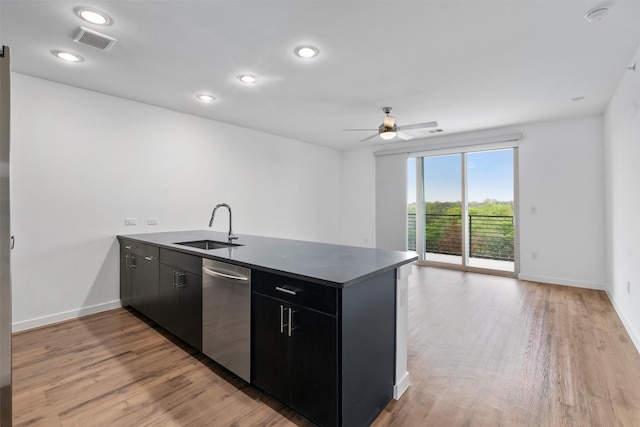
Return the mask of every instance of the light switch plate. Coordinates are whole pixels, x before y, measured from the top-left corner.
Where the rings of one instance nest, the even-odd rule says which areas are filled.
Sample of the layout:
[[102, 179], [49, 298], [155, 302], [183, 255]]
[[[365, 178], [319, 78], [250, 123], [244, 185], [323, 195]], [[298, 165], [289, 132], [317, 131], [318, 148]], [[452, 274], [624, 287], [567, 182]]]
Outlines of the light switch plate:
[[158, 225], [158, 221], [157, 218], [148, 218], [147, 221], [147, 225]]
[[125, 226], [134, 226], [138, 223], [137, 222], [136, 218], [125, 218]]

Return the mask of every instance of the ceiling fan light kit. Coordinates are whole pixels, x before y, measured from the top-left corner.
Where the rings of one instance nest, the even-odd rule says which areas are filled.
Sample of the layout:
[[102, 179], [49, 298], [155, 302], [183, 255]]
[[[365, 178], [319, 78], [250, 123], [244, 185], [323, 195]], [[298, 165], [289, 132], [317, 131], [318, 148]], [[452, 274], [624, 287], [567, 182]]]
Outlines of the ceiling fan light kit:
[[391, 127], [388, 127], [383, 124], [382, 124], [379, 129], [379, 135], [382, 139], [389, 140], [390, 140], [396, 137], [397, 133], [397, 126], [395, 125]]
[[[382, 110], [386, 115], [383, 120], [383, 122], [377, 129], [377, 133], [359, 141], [363, 142], [378, 136], [382, 139], [388, 141], [400, 136], [403, 140], [409, 140], [413, 138], [411, 135], [401, 132], [402, 130], [417, 129], [424, 129], [438, 126], [437, 122], [434, 121], [403, 126], [397, 126], [395, 122], [395, 117], [389, 115], [393, 107], [383, 107]], [[342, 129], [345, 131], [374, 131], [375, 129]]]

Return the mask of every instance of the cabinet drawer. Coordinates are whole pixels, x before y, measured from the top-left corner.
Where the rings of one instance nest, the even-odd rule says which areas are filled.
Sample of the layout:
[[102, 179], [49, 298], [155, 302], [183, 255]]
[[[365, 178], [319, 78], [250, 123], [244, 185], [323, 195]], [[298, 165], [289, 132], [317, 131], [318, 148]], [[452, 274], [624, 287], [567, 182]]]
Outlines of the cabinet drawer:
[[129, 240], [121, 240], [120, 243], [121, 247], [124, 251], [137, 256], [155, 258], [153, 259], [158, 259], [159, 255], [159, 248], [155, 246], [144, 244], [137, 242]]
[[336, 314], [337, 308], [337, 289], [332, 287], [318, 284], [275, 274], [254, 270], [252, 273], [252, 287], [253, 291], [279, 299], [288, 302], [334, 315]]
[[202, 257], [191, 255], [175, 251], [162, 248], [160, 251], [160, 262], [163, 264], [169, 265], [200, 276], [202, 275]]

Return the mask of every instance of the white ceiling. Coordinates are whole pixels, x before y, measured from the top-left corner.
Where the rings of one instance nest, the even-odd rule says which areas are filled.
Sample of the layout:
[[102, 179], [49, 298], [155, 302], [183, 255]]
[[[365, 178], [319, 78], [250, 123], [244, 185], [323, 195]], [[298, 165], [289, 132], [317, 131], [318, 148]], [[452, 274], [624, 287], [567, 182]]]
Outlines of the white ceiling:
[[[368, 132], [342, 132], [343, 128], [375, 128], [382, 122], [382, 106], [392, 106], [399, 125], [436, 120], [446, 134], [543, 120], [602, 113], [640, 43], [640, 0], [525, 0], [321, 1], [305, 0], [282, 1], [98, 0], [0, 0], [0, 42], [11, 47], [13, 71], [299, 140], [343, 150], [384, 143], [380, 138], [358, 143]], [[107, 53], [75, 42], [71, 38], [81, 24], [118, 39]], [[84, 22], [72, 10], [80, 5], [97, 7], [113, 18], [111, 25], [101, 27]], [[53, 49], [69, 50], [84, 56], [84, 63], [66, 64], [50, 54]], [[321, 51], [317, 58], [304, 60], [293, 55], [294, 46], [311, 43]], [[607, 5], [612, 11], [605, 20], [589, 23], [583, 17], [592, 7]], [[242, 85], [236, 77], [243, 72], [255, 73], [260, 81], [252, 86]], [[218, 99], [212, 104], [202, 104], [194, 96], [202, 92], [213, 93]], [[428, 137], [423, 131], [413, 132], [414, 137]]]

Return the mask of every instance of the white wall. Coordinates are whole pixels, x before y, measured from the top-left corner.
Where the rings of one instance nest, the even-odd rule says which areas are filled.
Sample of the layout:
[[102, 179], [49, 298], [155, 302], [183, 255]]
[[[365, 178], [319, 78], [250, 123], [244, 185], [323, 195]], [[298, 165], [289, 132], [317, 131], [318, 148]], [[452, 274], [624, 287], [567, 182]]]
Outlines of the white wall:
[[376, 245], [375, 233], [376, 229], [375, 218], [375, 189], [375, 161], [373, 153], [377, 150], [375, 146], [368, 145], [360, 149], [342, 152], [342, 176], [341, 207], [342, 211], [341, 218], [341, 244], [374, 248]]
[[[520, 132], [525, 135], [519, 144], [519, 173], [521, 249], [521, 278], [532, 280], [601, 289], [605, 288], [605, 263], [603, 147], [602, 115], [517, 126], [448, 137], [472, 140]], [[343, 186], [343, 243], [348, 244], [359, 244], [364, 236], [375, 235], [375, 218], [369, 214], [375, 207], [375, 163], [373, 152], [409, 144], [405, 142], [398, 145], [370, 146], [343, 154], [343, 175], [353, 178], [348, 186]], [[419, 142], [411, 141], [412, 146], [423, 144], [424, 148], [441, 143], [446, 138], [430, 138]], [[537, 251], [538, 259], [532, 260], [531, 253]], [[531, 206], [536, 206], [537, 214], [531, 214]]]
[[640, 348], [640, 166], [640, 47], [630, 61], [630, 65], [636, 62], [636, 71], [628, 70], [624, 75], [604, 115], [606, 203], [606, 227], [607, 237], [606, 248], [608, 293], [612, 301], [638, 349]]
[[[521, 127], [525, 136], [519, 147], [520, 230], [521, 234], [521, 278], [530, 280], [599, 289], [605, 289], [606, 268], [605, 263], [603, 140], [602, 115], [535, 124]], [[535, 251], [538, 259], [532, 259]], [[532, 207], [538, 213], [532, 214]]]
[[407, 153], [401, 153], [376, 157], [376, 163], [375, 167], [376, 175], [375, 185], [376, 189], [376, 206], [375, 211], [376, 233], [376, 247], [382, 249], [405, 251], [407, 250], [407, 182], [408, 171], [407, 164]]
[[[206, 228], [213, 206], [222, 201], [233, 206], [235, 232], [337, 243], [340, 233], [340, 190], [341, 156], [339, 152], [209, 120], [14, 73], [12, 80], [12, 231], [16, 238], [16, 247], [12, 254], [14, 331], [118, 306], [118, 246], [115, 235], [141, 232]], [[214, 230], [227, 230], [227, 214], [215, 219]], [[124, 227], [124, 217], [137, 217], [138, 226]], [[146, 226], [146, 218], [158, 218], [159, 226]]]

